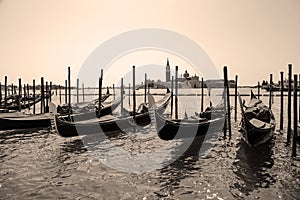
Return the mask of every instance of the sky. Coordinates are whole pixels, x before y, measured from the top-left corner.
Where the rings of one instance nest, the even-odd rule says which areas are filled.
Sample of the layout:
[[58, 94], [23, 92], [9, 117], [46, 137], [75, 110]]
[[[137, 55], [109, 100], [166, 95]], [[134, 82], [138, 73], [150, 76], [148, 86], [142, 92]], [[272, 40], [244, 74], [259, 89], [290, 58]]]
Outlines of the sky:
[[[139, 0], [110, 1], [92, 0], [0, 0], [0, 81], [4, 83], [4, 76], [8, 76], [8, 83], [17, 83], [18, 78], [22, 78], [23, 82], [32, 83], [32, 79], [39, 81], [41, 76], [48, 80], [61, 85], [67, 77], [67, 67], [71, 66], [72, 78], [74, 84], [82, 67], [92, 52], [105, 42], [116, 36], [129, 31], [145, 28], [153, 28], [164, 29], [176, 32], [189, 38], [199, 45], [207, 54], [216, 67], [221, 77], [223, 66], [228, 66], [230, 80], [239, 74], [239, 85], [256, 85], [257, 81], [268, 80], [270, 72], [274, 74], [274, 79], [278, 81], [280, 71], [287, 73], [287, 64], [292, 63], [294, 73], [300, 74], [300, 0], [189, 0], [185, 1], [173, 0], [153, 0], [149, 1]], [[150, 78], [164, 80], [164, 67], [168, 56], [173, 70], [175, 65], [179, 65], [179, 74], [183, 74], [186, 69], [193, 75], [198, 72], [191, 64], [179, 56], [168, 52], [142, 50], [123, 55], [111, 63], [111, 69], [107, 70], [104, 76], [105, 84], [109, 85], [115, 82], [128, 73], [133, 65], [139, 66], [162, 65], [162, 72]], [[138, 76], [137, 83], [143, 80], [144, 76]], [[99, 71], [94, 73], [99, 75], [100, 68], [105, 66], [99, 66]]]

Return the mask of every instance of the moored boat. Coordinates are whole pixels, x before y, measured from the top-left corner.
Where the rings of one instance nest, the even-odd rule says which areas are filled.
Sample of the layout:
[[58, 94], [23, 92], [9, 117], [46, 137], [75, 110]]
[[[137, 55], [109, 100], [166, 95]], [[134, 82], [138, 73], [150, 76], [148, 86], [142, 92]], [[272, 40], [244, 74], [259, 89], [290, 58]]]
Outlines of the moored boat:
[[[118, 117], [111, 115], [107, 115], [100, 118], [96, 118], [89, 120], [81, 121], [77, 121], [73, 122], [67, 121], [55, 114], [55, 126], [58, 134], [63, 137], [70, 137], [82, 135], [97, 134], [101, 134], [105, 133], [107, 135], [114, 135], [123, 131], [129, 129], [136, 127], [149, 125], [151, 121], [148, 110], [147, 112], [137, 113], [135, 117], [129, 115], [127, 116], [118, 116]], [[168, 93], [157, 103], [159, 104], [158, 108], [158, 112], [163, 113], [165, 110], [170, 100], [170, 93]]]
[[192, 119], [168, 119], [163, 116], [158, 112], [152, 95], [148, 95], [149, 101], [150, 106], [152, 107], [150, 113], [152, 113], [155, 121], [157, 133], [159, 137], [163, 140], [168, 140], [184, 138], [200, 137], [204, 137], [208, 132], [213, 133], [218, 132], [222, 130], [224, 125], [224, 114], [218, 113], [215, 115], [214, 113], [210, 113], [210, 118], [200, 118], [200, 117]]
[[34, 115], [32, 114], [25, 114], [18, 112], [13, 112], [11, 113], [1, 113], [0, 116], [0, 130], [20, 129], [35, 128], [43, 127], [47, 127], [51, 126], [51, 114], [47, 113]]
[[256, 97], [251, 90], [251, 97], [249, 102], [247, 106], [242, 101], [241, 97], [239, 95], [239, 100], [242, 114], [241, 129], [242, 134], [244, 139], [249, 146], [255, 147], [266, 142], [272, 138], [274, 130], [276, 125], [275, 118], [271, 110], [260, 100], [256, 98]]

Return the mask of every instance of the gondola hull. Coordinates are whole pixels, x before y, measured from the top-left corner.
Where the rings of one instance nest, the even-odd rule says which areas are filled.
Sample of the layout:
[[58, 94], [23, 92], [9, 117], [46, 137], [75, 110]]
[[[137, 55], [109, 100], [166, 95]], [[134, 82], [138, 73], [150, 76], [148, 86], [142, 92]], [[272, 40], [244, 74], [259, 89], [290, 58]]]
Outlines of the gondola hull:
[[[63, 137], [72, 137], [81, 135], [98, 134], [105, 134], [109, 136], [115, 135], [121, 133], [125, 130], [131, 129], [150, 124], [151, 120], [149, 115], [149, 111], [144, 113], [137, 113], [134, 119], [133, 116], [116, 117], [109, 115], [102, 117], [99, 119], [95, 119], [88, 121], [76, 121], [76, 117], [74, 122], [69, 122], [56, 115], [55, 116], [55, 124], [58, 134]], [[158, 109], [160, 113], [164, 112], [170, 100], [170, 96], [168, 93], [164, 98], [159, 108]]]
[[224, 124], [224, 118], [222, 117], [216, 118], [212, 120], [202, 119], [197, 119], [193, 120], [189, 119], [185, 120], [170, 120], [163, 117], [155, 110], [154, 112], [155, 116], [157, 132], [160, 139], [165, 140], [170, 140], [183, 138], [204, 137], [208, 133], [214, 133], [222, 131]]
[[38, 115], [28, 115], [30, 116], [22, 115], [18, 116], [12, 115], [12, 117], [10, 117], [6, 115], [6, 117], [4, 117], [0, 115], [0, 130], [22, 129], [32, 128], [47, 127], [51, 126], [51, 119], [50, 114], [40, 114]]
[[243, 137], [246, 143], [251, 147], [255, 147], [264, 143], [268, 141], [272, 138], [275, 128], [275, 126], [270, 127], [272, 128], [263, 129], [256, 127], [247, 120], [243, 120], [241, 129]]

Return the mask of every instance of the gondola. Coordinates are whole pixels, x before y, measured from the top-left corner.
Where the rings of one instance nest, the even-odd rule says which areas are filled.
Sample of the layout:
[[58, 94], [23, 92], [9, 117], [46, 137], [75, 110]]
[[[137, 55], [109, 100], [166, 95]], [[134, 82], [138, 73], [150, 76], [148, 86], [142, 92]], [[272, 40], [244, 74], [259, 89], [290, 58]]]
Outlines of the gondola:
[[[119, 106], [121, 102], [121, 98], [118, 98], [118, 99], [114, 101], [109, 103], [105, 103], [101, 105], [101, 108], [100, 113], [98, 108], [94, 108], [91, 110], [85, 110], [81, 109], [81, 112], [77, 113], [73, 113], [69, 116], [68, 114], [60, 114], [60, 118], [65, 118], [63, 119], [69, 121], [74, 122], [83, 121], [101, 117], [112, 114], [115, 109]], [[124, 94], [123, 99], [125, 96]]]
[[276, 125], [274, 116], [271, 110], [260, 100], [254, 95], [251, 90], [251, 98], [247, 106], [243, 103], [239, 94], [239, 101], [241, 109], [242, 115], [241, 126], [241, 130], [243, 137], [247, 144], [251, 147], [255, 147], [266, 142], [272, 138], [274, 130]]
[[224, 125], [224, 112], [215, 114], [210, 111], [209, 118], [200, 118], [200, 117], [192, 119], [168, 119], [163, 116], [159, 113], [153, 100], [153, 96], [149, 94], [148, 96], [149, 100], [150, 109], [150, 113], [152, 113], [155, 120], [156, 127], [157, 133], [160, 139], [165, 140], [170, 140], [184, 138], [200, 137], [204, 137], [208, 132], [213, 133], [218, 132], [222, 130]]
[[[71, 106], [72, 108], [72, 113], [79, 112], [80, 114], [81, 110], [88, 109], [94, 109], [96, 104], [97, 106], [99, 101], [97, 97], [93, 102], [87, 102], [77, 103]], [[68, 104], [65, 104], [61, 106], [59, 104], [57, 107], [57, 112], [61, 114], [67, 114], [69, 113]], [[101, 103], [104, 103], [110, 96], [110, 95], [108, 88], [106, 94], [102, 95], [101, 99]]]
[[[119, 133], [125, 130], [136, 127], [143, 126], [150, 124], [151, 120], [148, 112], [144, 112], [142, 113], [136, 113], [135, 118], [129, 115], [127, 116], [121, 116], [117, 117], [112, 115], [108, 115], [97, 119], [83, 121], [69, 122], [65, 120], [57, 115], [54, 116], [55, 125], [58, 135], [65, 137], [72, 137], [81, 135], [98, 134], [106, 134], [107, 136], [111, 136]], [[167, 93], [164, 98], [158, 101], [158, 112], [163, 113], [165, 110], [170, 100], [170, 93]]]
[[39, 94], [34, 100], [30, 100], [23, 102], [21, 102], [21, 105], [19, 105], [16, 103], [11, 103], [8, 105], [7, 105], [6, 109], [13, 110], [19, 110], [21, 107], [21, 109], [25, 109], [41, 101], [41, 97]]
[[1, 113], [0, 116], [0, 130], [22, 129], [33, 128], [47, 127], [51, 126], [51, 116], [49, 113], [33, 115], [34, 114], [25, 114], [18, 112], [9, 112], [7, 113]]

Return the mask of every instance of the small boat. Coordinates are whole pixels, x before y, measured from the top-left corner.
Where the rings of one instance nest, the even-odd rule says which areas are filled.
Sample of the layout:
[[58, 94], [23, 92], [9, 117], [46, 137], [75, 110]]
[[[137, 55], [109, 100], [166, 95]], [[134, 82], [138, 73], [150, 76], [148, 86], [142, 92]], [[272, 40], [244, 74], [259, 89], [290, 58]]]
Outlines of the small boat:
[[31, 114], [26, 114], [19, 112], [9, 112], [7, 113], [1, 113], [0, 116], [0, 130], [22, 129], [33, 128], [47, 127], [51, 126], [51, 114], [47, 113], [39, 114], [35, 115]]
[[239, 94], [239, 99], [242, 115], [241, 126], [241, 130], [243, 137], [247, 144], [251, 147], [255, 147], [266, 142], [272, 138], [274, 130], [276, 125], [274, 116], [271, 110], [260, 100], [254, 95], [251, 90], [251, 99], [246, 107]]
[[[87, 110], [81, 109], [81, 112], [77, 113], [73, 113], [73, 114], [69, 116], [66, 114], [61, 115], [60, 118], [64, 118], [65, 120], [75, 122], [93, 119], [103, 117], [103, 116], [112, 114], [115, 109], [119, 106], [121, 102], [121, 98], [118, 98], [118, 99], [112, 102], [102, 104], [100, 112], [98, 108], [90, 110]], [[123, 99], [125, 96], [124, 94]]]
[[[107, 115], [100, 118], [95, 118], [90, 120], [70, 122], [65, 120], [57, 115], [54, 116], [55, 125], [58, 135], [65, 137], [72, 137], [81, 135], [98, 134], [104, 134], [104, 133], [108, 136], [113, 136], [116, 134], [122, 133], [125, 130], [130, 129], [136, 127], [149, 125], [151, 121], [148, 110], [147, 112], [137, 113], [135, 117], [129, 115], [127, 116], [121, 116], [117, 117], [112, 115]], [[171, 95], [168, 93], [157, 103], [159, 104], [158, 108], [158, 112], [163, 113], [165, 110], [170, 100]]]
[[[95, 109], [95, 106], [97, 106], [99, 101], [100, 100], [96, 99], [92, 102], [84, 102], [72, 105], [71, 104], [72, 109], [72, 113], [81, 112], [81, 110], [90, 109]], [[61, 106], [59, 104], [57, 107], [57, 112], [61, 114], [68, 114], [69, 111], [68, 104], [65, 104]], [[107, 93], [101, 97], [101, 103], [103, 103], [108, 99], [110, 95], [109, 90], [107, 90]]]
[[202, 118], [200, 117], [192, 119], [186, 118], [188, 119], [168, 119], [163, 116], [158, 112], [152, 95], [148, 94], [149, 103], [150, 107], [153, 107], [150, 112], [150, 113], [154, 114], [154, 118], [155, 120], [157, 133], [160, 139], [165, 140], [170, 140], [184, 138], [200, 137], [204, 137], [208, 132], [211, 133], [222, 131], [224, 124], [224, 112], [221, 114], [219, 113], [215, 115], [212, 111], [210, 114], [210, 118]]
[[19, 110], [21, 107], [21, 109], [25, 109], [41, 101], [41, 96], [39, 95], [37, 95], [35, 99], [33, 99], [23, 102], [21, 102], [21, 105], [18, 105], [18, 103], [11, 103], [8, 105], [7, 105], [6, 109], [13, 110]]

